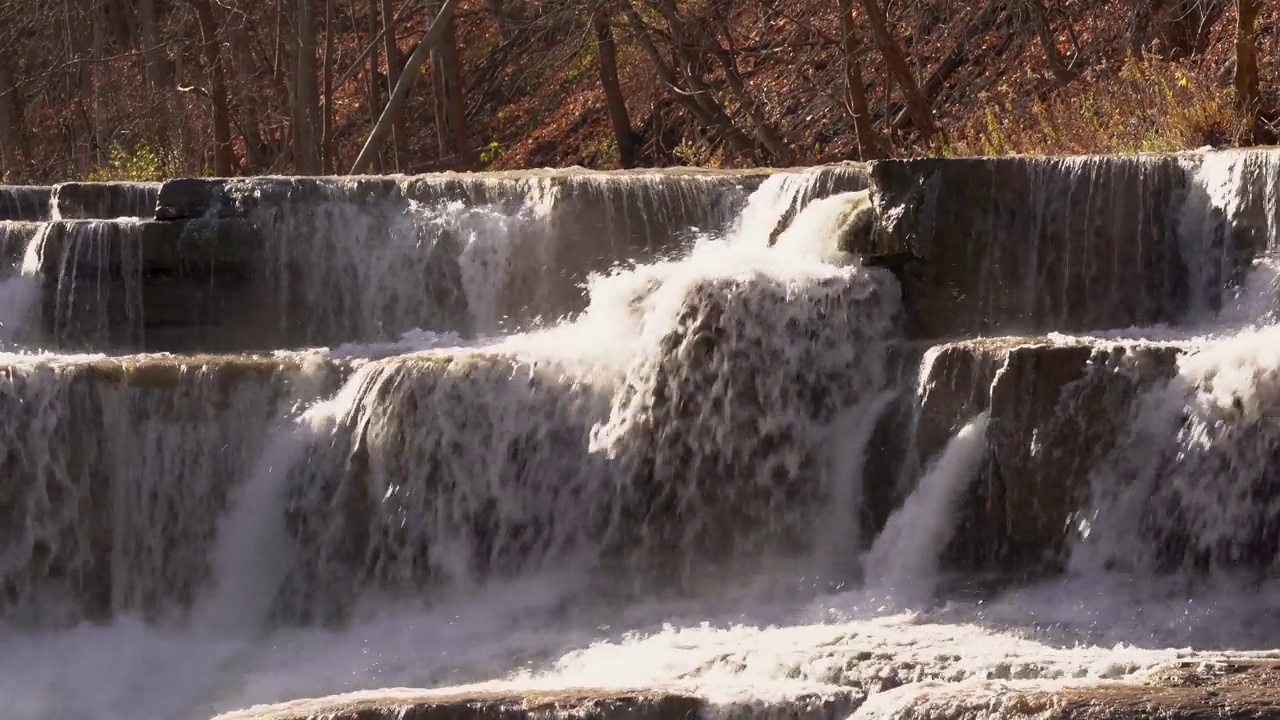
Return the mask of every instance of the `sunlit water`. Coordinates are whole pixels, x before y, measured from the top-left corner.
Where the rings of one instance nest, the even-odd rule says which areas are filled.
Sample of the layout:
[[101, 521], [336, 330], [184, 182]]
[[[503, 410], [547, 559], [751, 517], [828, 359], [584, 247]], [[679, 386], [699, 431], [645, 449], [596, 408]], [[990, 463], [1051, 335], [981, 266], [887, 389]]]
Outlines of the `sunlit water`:
[[[586, 312], [549, 330], [463, 342], [456, 333], [415, 331], [396, 341], [280, 355], [355, 360], [363, 366], [333, 395], [296, 390], [265, 433], [225, 420], [218, 431], [251, 454], [226, 467], [194, 452], [211, 440], [156, 426], [149, 447], [171, 447], [197, 488], [214, 482], [213, 468], [237, 472], [244, 480], [217, 524], [210, 573], [189, 613], [150, 623], [126, 609], [109, 622], [56, 628], [12, 622], [0, 626], [0, 710], [11, 720], [195, 720], [258, 703], [382, 688], [472, 685], [517, 692], [537, 688], [665, 688], [695, 693], [717, 704], [798, 702], [837, 696], [866, 717], [894, 717], [924, 698], [943, 704], [1002, 690], [1133, 678], [1173, 660], [1216, 651], [1263, 654], [1280, 644], [1278, 587], [1226, 573], [1154, 575], [1148, 537], [1127, 534], [1121, 517], [1156, 497], [1179, 505], [1193, 519], [1197, 543], [1224, 567], [1235, 535], [1272, 521], [1276, 507], [1251, 505], [1247, 484], [1267, 470], [1232, 432], [1246, 421], [1265, 441], [1276, 419], [1263, 417], [1278, 391], [1275, 268], [1264, 262], [1212, 328], [1185, 332], [1140, 329], [1111, 336], [1168, 334], [1191, 345], [1174, 380], [1139, 404], [1139, 436], [1111, 472], [1135, 472], [1127, 491], [1094, 498], [1094, 532], [1078, 542], [1066, 576], [1001, 593], [951, 592], [965, 583], [940, 569], [939, 556], [954, 532], [956, 502], [980, 457], [987, 416], [973, 417], [923, 473], [912, 493], [865, 554], [854, 540], [862, 455], [831, 438], [866, 438], [892, 383], [888, 354], [899, 309], [896, 282], [806, 236], [769, 248], [759, 226], [805, 190], [803, 177], [767, 182], [746, 207], [739, 226], [700, 241], [686, 256], [593, 277]], [[735, 564], [738, 550], [770, 547], [748, 527], [728, 550], [734, 573], [695, 583], [676, 597], [616, 588], [599, 545], [628, 531], [622, 516], [636, 464], [653, 452], [684, 460], [654, 466], [694, 518], [663, 539], [694, 556], [724, 530], [695, 520], [741, 509], [699, 482], [725, 470], [769, 499], [778, 476], [816, 495], [753, 513], [750, 522], [796, 540], [808, 554]], [[335, 628], [271, 624], [271, 605], [297, 563], [331, 563], [322, 531], [312, 547], [297, 547], [284, 521], [287, 503], [303, 502], [323, 520], [337, 515], [337, 500], [318, 489], [331, 474], [342, 488], [366, 481], [402, 512], [416, 536], [382, 539], [383, 564], [347, 577], [347, 619]], [[476, 569], [477, 549], [463, 521], [489, 513], [501, 539], [515, 543], [533, 519], [550, 528], [535, 549], [486, 558], [507, 573]], [[397, 479], [451, 447], [444, 472], [457, 489], [425, 500]], [[353, 428], [402, 443], [370, 454], [370, 470], [356, 478], [341, 468]], [[469, 273], [507, 265], [498, 219], [487, 218]], [[697, 340], [709, 313], [734, 330], [719, 338], [725, 354], [707, 353]], [[467, 284], [487, 328], [494, 328], [497, 302], [478, 277]], [[688, 392], [701, 411], [675, 413], [655, 400], [664, 386]], [[818, 202], [792, 226], [819, 233], [835, 205]], [[656, 551], [644, 536], [628, 539], [622, 560], [642, 562]], [[511, 484], [507, 462], [517, 447], [529, 477], [544, 484]], [[763, 471], [753, 454], [765, 434], [777, 442], [776, 463]], [[415, 591], [411, 576], [424, 562], [437, 580], [430, 591]], [[160, 469], [138, 465], [139, 487], [155, 488]], [[264, 413], [248, 396], [231, 406], [246, 419]], [[51, 459], [58, 447], [49, 439], [23, 441]], [[58, 397], [51, 389], [41, 418], [56, 418]], [[74, 486], [72, 475], [49, 474], [48, 487]], [[430, 548], [426, 558], [410, 557], [414, 537]], [[1192, 458], [1170, 476], [1167, 457]], [[1203, 492], [1209, 476], [1227, 491]]]

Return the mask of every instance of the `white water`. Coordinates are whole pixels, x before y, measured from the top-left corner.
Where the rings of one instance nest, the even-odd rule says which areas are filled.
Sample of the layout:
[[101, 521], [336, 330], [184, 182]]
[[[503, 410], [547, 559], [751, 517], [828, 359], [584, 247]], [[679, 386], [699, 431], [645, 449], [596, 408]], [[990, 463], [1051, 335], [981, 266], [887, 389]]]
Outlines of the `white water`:
[[20, 341], [39, 301], [42, 288], [40, 275], [41, 267], [41, 252], [49, 227], [46, 223], [32, 237], [24, 251], [22, 262], [15, 268], [16, 273], [0, 280], [0, 348], [10, 348]]
[[[896, 295], [882, 274], [825, 263], [821, 243], [805, 243], [817, 256], [749, 241], [755, 225], [727, 241], [705, 240], [683, 258], [592, 278], [588, 311], [573, 323], [452, 352], [450, 335], [412, 334], [384, 347], [332, 397], [270, 435], [243, 415], [220, 433], [255, 448], [231, 470], [244, 484], [216, 526], [212, 584], [202, 590], [190, 619], [144, 625], [124, 602], [110, 624], [38, 629], [0, 626], [0, 705], [7, 719], [196, 720], [254, 703], [387, 687], [432, 687], [474, 683], [493, 689], [647, 687], [685, 689], [722, 704], [873, 693], [858, 717], [909, 717], [912, 702], [954, 702], [959, 696], [1128, 678], [1207, 646], [1270, 647], [1276, 643], [1270, 589], [1191, 588], [1118, 575], [1082, 562], [1068, 578], [980, 602], [957, 600], [925, 610], [900, 612], [903, 591], [916, 600], [936, 589], [936, 560], [952, 529], [954, 502], [981, 450], [982, 418], [956, 436], [864, 559], [875, 582], [837, 594], [803, 562], [767, 561], [774, 533], [808, 546], [822, 572], [839, 573], [857, 564], [832, 562], [831, 532], [858, 535], [851, 520], [864, 441], [886, 403], [887, 359], [877, 343], [895, 329]], [[346, 581], [355, 601], [345, 626], [261, 629], [290, 548], [280, 548], [285, 503], [318, 501], [285, 493], [289, 465], [337, 474], [338, 488], [374, 490], [389, 533], [376, 541], [375, 572], [361, 564]], [[681, 491], [663, 500], [674, 522], [641, 523], [640, 529], [693, 557], [727, 529], [712, 522], [727, 514], [748, 572], [717, 576], [681, 597], [650, 598], [615, 587], [593, 540], [627, 530], [625, 498], [637, 480], [626, 470], [655, 452], [658, 486]], [[1265, 327], [1183, 361], [1178, 389], [1200, 409], [1192, 440], [1274, 379]], [[201, 428], [149, 428], [146, 445], [130, 445], [127, 422], [111, 456], [123, 469], [129, 451], [148, 457], [134, 501], [153, 499], [161, 462], [181, 467]], [[466, 523], [493, 514], [499, 541], [541, 540], [537, 553], [504, 555], [499, 542], [484, 555], [492, 567], [513, 566], [495, 578], [472, 566], [478, 552]], [[793, 197], [767, 182], [744, 217], [781, 217], [776, 205]], [[317, 518], [340, 529], [344, 497], [321, 496]], [[647, 560], [651, 537], [627, 535], [625, 561]], [[439, 576], [427, 592], [402, 592], [424, 567]], [[727, 329], [711, 352], [701, 342], [711, 316]], [[218, 467], [207, 459], [182, 468], [177, 478]], [[767, 438], [774, 452], [763, 467], [754, 453]], [[686, 556], [685, 580], [708, 567]], [[1239, 518], [1216, 518], [1199, 529], [1223, 529]], [[428, 548], [425, 564], [410, 554], [417, 539]]]
[[888, 594], [895, 602], [907, 607], [931, 601], [937, 579], [940, 550], [951, 540], [958, 501], [963, 491], [974, 476], [984, 451], [987, 417], [985, 413], [964, 426], [952, 439], [920, 480], [916, 489], [890, 518], [886, 526], [868, 552], [865, 561], [865, 584], [868, 589]]

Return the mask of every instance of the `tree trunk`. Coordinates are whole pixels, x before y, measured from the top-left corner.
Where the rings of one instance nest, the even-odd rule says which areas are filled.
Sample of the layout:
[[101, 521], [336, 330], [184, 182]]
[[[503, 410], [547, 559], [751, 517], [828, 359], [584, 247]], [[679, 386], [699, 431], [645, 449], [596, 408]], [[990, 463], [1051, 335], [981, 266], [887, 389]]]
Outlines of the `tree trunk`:
[[622, 7], [635, 36], [642, 49], [649, 58], [658, 76], [669, 88], [677, 101], [683, 106], [703, 125], [715, 131], [736, 154], [755, 159], [755, 145], [733, 122], [710, 94], [710, 90], [690, 71], [684, 75], [689, 87], [683, 89], [675, 69], [669, 65], [654, 41], [646, 24], [629, 2], [623, 2]]
[[92, 108], [91, 131], [94, 158], [97, 165], [101, 166], [107, 158], [106, 138], [103, 134], [104, 129], [103, 112], [101, 91], [104, 85], [103, 59], [105, 54], [105, 17], [105, 9], [101, 4], [94, 4], [90, 11], [92, 39], [92, 62], [90, 70], [85, 74], [89, 84], [87, 88], [91, 96]]
[[890, 31], [887, 18], [877, 0], [862, 0], [862, 4], [867, 14], [874, 42], [884, 58], [888, 71], [902, 90], [907, 107], [923, 140], [927, 142], [936, 134], [937, 128], [929, 105], [924, 97], [912, 72]]
[[1260, 115], [1262, 110], [1260, 97], [1258, 64], [1255, 35], [1258, 11], [1258, 0], [1236, 0], [1237, 23], [1236, 28], [1236, 65], [1234, 79], [1234, 85], [1237, 107], [1246, 123], [1251, 142], [1256, 142], [1261, 129]]
[[321, 120], [322, 153], [323, 171], [326, 175], [334, 173], [336, 166], [332, 133], [334, 116], [333, 103], [333, 79], [334, 23], [333, 0], [325, 0], [325, 45], [323, 59], [323, 114]]
[[[437, 114], [437, 121], [443, 120], [448, 129], [448, 143], [464, 168], [470, 168], [473, 160], [470, 133], [465, 112], [465, 100], [461, 78], [459, 53], [457, 47], [455, 22], [450, 17], [441, 37], [432, 51], [432, 64], [438, 78], [437, 86], [440, 92], [436, 107], [444, 109], [443, 116]], [[427, 0], [431, 14], [440, 15], [440, 0]]]
[[858, 56], [855, 26], [853, 20], [853, 0], [839, 0], [841, 21], [846, 68], [846, 86], [849, 108], [853, 118], [858, 146], [859, 160], [865, 161], [881, 157], [883, 153], [884, 143], [876, 134], [872, 124], [862, 64]]
[[458, 0], [445, 0], [440, 12], [420, 41], [405, 66], [392, 92], [388, 102], [351, 169], [350, 174], [359, 174], [367, 169], [382, 140], [391, 128], [392, 119], [402, 105], [414, 76], [419, 70], [429, 54], [433, 46], [441, 37], [458, 4]]
[[[394, 92], [395, 84], [404, 66], [404, 62], [396, 42], [391, 0], [382, 0], [383, 32], [384, 53], [387, 63], [387, 95], [389, 99]], [[391, 119], [393, 132], [392, 157], [392, 165], [397, 172], [401, 170], [401, 157], [407, 158], [407, 148], [408, 132], [402, 112], [398, 109]]]
[[131, 0], [115, 0], [108, 5], [104, 6], [109, 15], [111, 22], [112, 32], [118, 48], [131, 48], [140, 47], [135, 31], [135, 21]]
[[[378, 43], [380, 38], [378, 21], [380, 4], [378, 0], [369, 0], [367, 9], [368, 19], [368, 64], [366, 90], [366, 101], [370, 116], [370, 127], [376, 122], [380, 95], [378, 82], [379, 78], [379, 56]], [[382, 161], [380, 153], [373, 159], [372, 166], [376, 174], [382, 172]]]
[[608, 20], [600, 15], [593, 17], [594, 31], [597, 49], [599, 76], [618, 152], [619, 163], [622, 168], [634, 167], [635, 162], [635, 149], [632, 130], [624, 95], [621, 89], [618, 77], [616, 47]]
[[1057, 47], [1057, 41], [1050, 25], [1047, 13], [1041, 0], [1024, 0], [1025, 7], [1030, 16], [1037, 35], [1050, 68], [1058, 82], [1063, 85], [1069, 84], [1074, 79], [1074, 75]]
[[167, 59], [158, 47], [159, 43], [157, 8], [157, 0], [139, 0], [139, 20], [142, 48], [142, 62], [144, 66], [144, 75], [153, 92], [170, 85], [172, 75], [168, 70]]
[[316, 33], [312, 4], [314, 0], [296, 0], [296, 46], [294, 84], [296, 101], [293, 136], [294, 144], [295, 174], [312, 175], [319, 172], [316, 120], [318, 101], [316, 57]]
[[249, 40], [242, 22], [232, 27], [230, 32], [231, 54], [234, 60], [240, 90], [237, 96], [241, 130], [245, 143], [245, 160], [243, 170], [246, 174], [254, 174], [269, 168], [272, 151], [262, 133], [260, 118], [264, 116], [262, 101], [259, 97], [259, 84], [253, 71], [254, 58]]
[[13, 72], [7, 61], [0, 59], [0, 183], [17, 183], [22, 177], [22, 167], [26, 146], [21, 101], [15, 84]]
[[225, 75], [218, 39], [218, 26], [209, 0], [187, 0], [195, 11], [202, 36], [202, 51], [210, 82], [208, 91], [212, 109], [214, 174], [219, 177], [227, 177], [233, 174], [234, 157], [231, 145], [231, 126]]

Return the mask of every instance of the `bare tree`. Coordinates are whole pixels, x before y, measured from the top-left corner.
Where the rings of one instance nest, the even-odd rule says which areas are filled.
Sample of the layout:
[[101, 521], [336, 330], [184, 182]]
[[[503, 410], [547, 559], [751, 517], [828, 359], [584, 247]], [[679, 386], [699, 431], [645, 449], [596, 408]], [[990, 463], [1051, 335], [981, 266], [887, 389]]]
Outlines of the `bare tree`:
[[846, 75], [845, 79], [849, 108], [853, 117], [857, 139], [859, 159], [868, 160], [881, 157], [886, 149], [885, 143], [876, 133], [872, 124], [869, 104], [866, 92], [866, 84], [859, 52], [854, 21], [852, 0], [839, 0]]
[[606, 17], [602, 14], [596, 14], [593, 18], [593, 29], [596, 45], [598, 71], [617, 150], [620, 166], [624, 168], [632, 167], [636, 160], [632, 127], [625, 100], [618, 78], [617, 53], [611, 27]]
[[1262, 112], [1256, 44], [1256, 28], [1259, 7], [1256, 0], [1236, 0], [1236, 22], [1235, 45], [1236, 66], [1234, 76], [1234, 86], [1237, 107], [1246, 122], [1251, 141], [1257, 142], [1260, 134]]
[[441, 37], [458, 4], [458, 0], [445, 0], [437, 16], [419, 42], [406, 64], [393, 90], [386, 106], [371, 132], [351, 169], [350, 174], [358, 174], [364, 172], [369, 166], [378, 147], [391, 127], [392, 119], [399, 110], [407, 94], [414, 75], [418, 72], [434, 45]]
[[[441, 157], [452, 155], [458, 157], [463, 168], [471, 165], [472, 144], [468, 125], [454, 18], [448, 17], [439, 39], [431, 53], [439, 148]], [[429, 0], [428, 5], [430, 15], [440, 16], [441, 7], [439, 0]]]
[[313, 0], [295, 0], [295, 58], [293, 82], [294, 102], [292, 126], [295, 172], [304, 175], [315, 174], [320, 171], [317, 137], [316, 117], [318, 109], [318, 101], [316, 57], [316, 32], [313, 9]]
[[25, 154], [25, 135], [22, 117], [21, 99], [15, 84], [15, 76], [7, 58], [0, 58], [0, 176], [8, 182], [15, 182], [19, 180]]
[[923, 95], [912, 71], [888, 26], [888, 20], [878, 0], [862, 0], [874, 42], [884, 59], [889, 73], [902, 91], [907, 108], [923, 140], [927, 142], [937, 133], [937, 127], [929, 103]]
[[225, 75], [218, 38], [218, 24], [209, 0], [187, 0], [197, 14], [202, 40], [203, 57], [209, 77], [209, 86], [203, 93], [208, 97], [212, 108], [214, 174], [225, 177], [233, 174], [234, 158], [231, 142], [231, 125]]

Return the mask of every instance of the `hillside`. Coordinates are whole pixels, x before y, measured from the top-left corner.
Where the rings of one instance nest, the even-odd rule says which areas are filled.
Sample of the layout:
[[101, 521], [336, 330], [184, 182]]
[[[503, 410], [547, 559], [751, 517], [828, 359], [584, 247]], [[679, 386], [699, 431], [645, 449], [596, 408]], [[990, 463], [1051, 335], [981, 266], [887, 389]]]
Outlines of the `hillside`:
[[[1237, 3], [1230, 0], [734, 0], [462, 0], [412, 84], [391, 136], [369, 169], [381, 172], [550, 166], [793, 165], [883, 156], [1144, 151], [1273, 142], [1280, 97], [1280, 6], [1258, 2], [1251, 32], [1238, 32]], [[411, 0], [109, 0], [63, 4], [10, 0], [0, 7], [0, 109], [0, 175], [7, 183], [167, 176], [342, 173], [351, 168], [405, 61], [443, 3]], [[1256, 98], [1241, 102], [1236, 79], [1237, 38], [1252, 39], [1258, 66]], [[866, 119], [860, 144], [855, 118]]]

